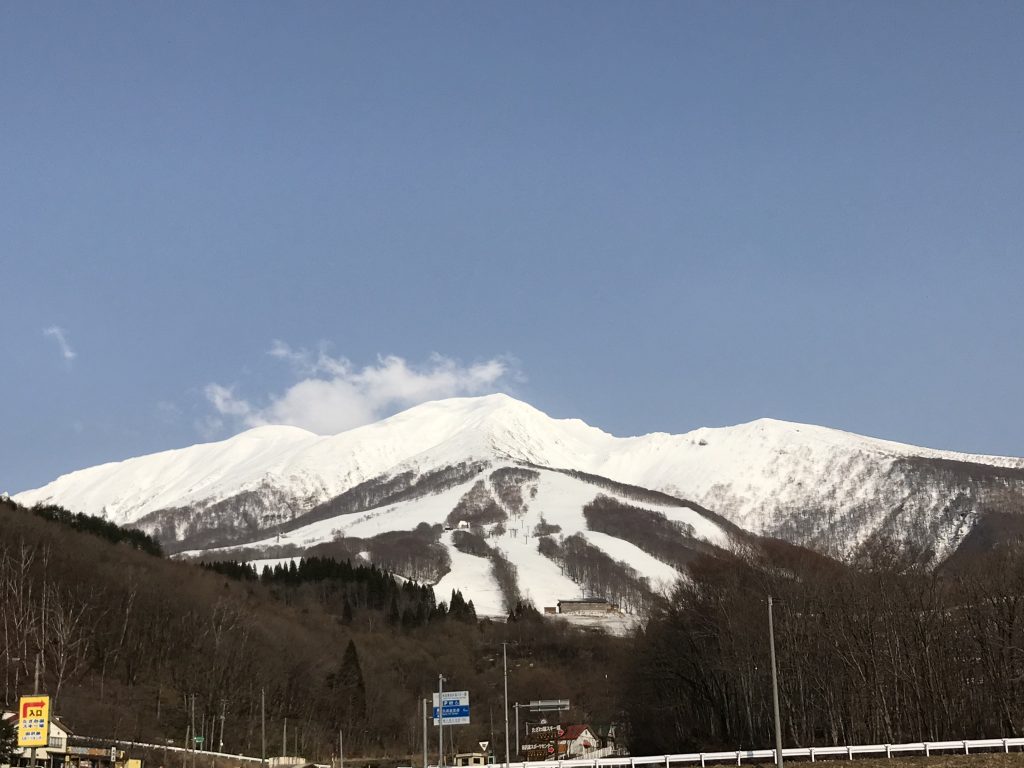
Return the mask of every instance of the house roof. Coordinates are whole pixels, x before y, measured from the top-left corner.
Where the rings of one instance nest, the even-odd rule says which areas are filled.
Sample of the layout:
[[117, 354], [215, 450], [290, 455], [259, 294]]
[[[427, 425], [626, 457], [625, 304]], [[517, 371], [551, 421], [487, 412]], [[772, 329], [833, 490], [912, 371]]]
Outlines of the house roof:
[[[69, 726], [62, 718], [52, 714], [50, 718], [50, 723], [57, 726], [69, 735], [75, 735]], [[9, 710], [0, 710], [0, 718], [5, 720], [9, 719], [13, 720], [17, 720], [17, 712]]]
[[557, 602], [560, 604], [608, 604], [608, 600], [602, 597], [591, 597], [591, 598], [560, 600]]
[[586, 731], [590, 730], [588, 725], [583, 724], [577, 724], [573, 725], [564, 726], [564, 734], [560, 737], [564, 740], [573, 740], [578, 738]]

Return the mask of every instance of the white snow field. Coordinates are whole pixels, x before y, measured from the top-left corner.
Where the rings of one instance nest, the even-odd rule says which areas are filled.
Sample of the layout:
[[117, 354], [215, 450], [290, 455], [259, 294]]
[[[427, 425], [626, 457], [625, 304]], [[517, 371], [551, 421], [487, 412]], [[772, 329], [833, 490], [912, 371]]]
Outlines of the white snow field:
[[728, 486], [738, 503], [738, 522], [765, 497], [784, 492], [789, 482], [850, 454], [881, 459], [910, 456], [959, 460], [1006, 467], [1024, 467], [1024, 459], [975, 455], [920, 448], [815, 426], [763, 419], [733, 427], [701, 428], [679, 436], [660, 433], [628, 438], [615, 437], [575, 419], [552, 419], [526, 403], [501, 394], [472, 398], [455, 398], [422, 404], [382, 421], [325, 437], [291, 426], [260, 426], [220, 442], [201, 444], [101, 465], [66, 474], [39, 489], [25, 491], [12, 497], [20, 504], [57, 503], [87, 514], [102, 515], [119, 524], [131, 522], [152, 511], [200, 503], [207, 504], [265, 486], [280, 489], [309, 506], [333, 497], [363, 481], [407, 467], [429, 468], [475, 459], [504, 458], [546, 466], [576, 469], [648, 488], [672, 490], [695, 501], [714, 496], [716, 487]]

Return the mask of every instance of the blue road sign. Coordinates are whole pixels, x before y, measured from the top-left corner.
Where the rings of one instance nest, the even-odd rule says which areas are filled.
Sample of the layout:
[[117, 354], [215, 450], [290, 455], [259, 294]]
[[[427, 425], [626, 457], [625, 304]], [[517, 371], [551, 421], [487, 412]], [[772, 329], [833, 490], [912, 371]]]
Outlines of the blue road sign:
[[[470, 716], [469, 695], [467, 691], [443, 692], [443, 725], [449, 725], [470, 724]], [[434, 725], [438, 725], [438, 697], [436, 692], [433, 697], [433, 719]]]
[[[470, 707], [467, 705], [446, 705], [443, 709], [443, 716], [447, 725], [450, 719], [457, 718], [468, 718], [470, 714]], [[437, 707], [433, 707], [433, 716], [436, 721], [438, 716], [437, 711]]]

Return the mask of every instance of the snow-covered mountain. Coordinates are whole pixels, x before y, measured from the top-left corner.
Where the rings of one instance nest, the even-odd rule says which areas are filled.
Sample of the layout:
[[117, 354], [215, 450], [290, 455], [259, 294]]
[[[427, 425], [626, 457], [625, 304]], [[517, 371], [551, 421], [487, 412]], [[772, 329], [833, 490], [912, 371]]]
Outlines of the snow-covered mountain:
[[[621, 439], [576, 420], [556, 420], [504, 394], [426, 403], [379, 422], [331, 436], [319, 436], [295, 427], [260, 427], [224, 440], [98, 466], [65, 475], [42, 488], [16, 495], [21, 504], [53, 503], [156, 533], [172, 549], [204, 549], [242, 545], [261, 550], [288, 546], [297, 551], [346, 539], [360, 540], [372, 557], [374, 537], [414, 531], [421, 523], [437, 526], [424, 545], [444, 549], [451, 564], [440, 585], [471, 580], [468, 556], [490, 562], [503, 557], [518, 567], [519, 580], [538, 603], [572, 591], [563, 574], [576, 568], [551, 546], [589, 547], [631, 567], [652, 586], [668, 581], [683, 566], [655, 545], [632, 543], [620, 533], [604, 533], [584, 509], [596, 499], [628, 520], [646, 515], [673, 521], [683, 547], [726, 546], [743, 530], [778, 537], [836, 555], [847, 555], [877, 538], [891, 538], [930, 551], [937, 561], [954, 551], [986, 512], [1019, 509], [1024, 496], [1024, 459], [972, 455], [918, 448], [820, 427], [764, 419], [732, 427], [699, 429], [682, 435], [654, 434]], [[489, 508], [489, 517], [462, 534], [442, 530], [446, 523], [456, 528], [460, 509]], [[537, 551], [539, 538], [549, 539], [547, 555]], [[544, 537], [544, 525], [560, 528]]]

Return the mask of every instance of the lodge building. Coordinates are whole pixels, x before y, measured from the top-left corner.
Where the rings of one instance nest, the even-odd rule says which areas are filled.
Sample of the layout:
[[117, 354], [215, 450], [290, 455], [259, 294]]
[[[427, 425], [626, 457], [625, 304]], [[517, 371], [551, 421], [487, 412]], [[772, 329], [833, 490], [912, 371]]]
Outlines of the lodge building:
[[[119, 751], [113, 746], [89, 746], [86, 739], [76, 739], [75, 735], [66, 724], [57, 717], [51, 717], [49, 723], [49, 736], [47, 746], [34, 749], [37, 768], [142, 768], [141, 762], [137, 760], [126, 761], [124, 753]], [[32, 749], [27, 747], [15, 749], [10, 764], [0, 764], [0, 768], [27, 768], [31, 765]], [[17, 716], [15, 712], [3, 711], [0, 716], [5, 721], [12, 721], [16, 724]]]

